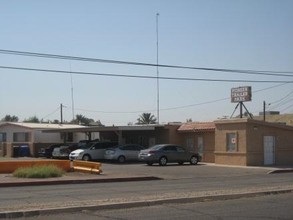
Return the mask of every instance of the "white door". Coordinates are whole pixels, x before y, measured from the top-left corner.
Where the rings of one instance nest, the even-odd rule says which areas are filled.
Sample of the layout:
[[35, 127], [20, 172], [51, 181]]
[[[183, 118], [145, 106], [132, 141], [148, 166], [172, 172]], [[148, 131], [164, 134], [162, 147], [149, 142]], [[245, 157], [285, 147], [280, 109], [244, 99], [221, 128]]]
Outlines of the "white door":
[[199, 136], [201, 137], [198, 137], [198, 153], [202, 158], [203, 156], [204, 145], [203, 142], [203, 137]]
[[195, 152], [194, 139], [195, 138], [187, 138], [186, 141], [187, 150], [191, 152]]
[[271, 165], [275, 164], [275, 137], [273, 136], [264, 136], [264, 165]]

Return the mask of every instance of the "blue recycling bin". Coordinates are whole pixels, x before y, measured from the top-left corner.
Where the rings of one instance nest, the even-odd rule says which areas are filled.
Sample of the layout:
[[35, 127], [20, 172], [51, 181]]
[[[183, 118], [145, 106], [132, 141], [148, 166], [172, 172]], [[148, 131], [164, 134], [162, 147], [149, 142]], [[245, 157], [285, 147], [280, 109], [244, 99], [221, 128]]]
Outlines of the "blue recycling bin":
[[30, 150], [28, 145], [24, 145], [20, 146], [19, 156], [22, 157], [26, 157], [30, 156]]

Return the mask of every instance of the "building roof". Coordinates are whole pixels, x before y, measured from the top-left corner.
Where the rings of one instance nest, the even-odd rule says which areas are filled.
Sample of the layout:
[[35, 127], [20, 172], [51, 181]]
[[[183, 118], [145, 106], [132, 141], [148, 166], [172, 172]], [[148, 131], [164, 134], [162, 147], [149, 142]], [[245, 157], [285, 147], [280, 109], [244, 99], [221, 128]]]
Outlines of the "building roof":
[[181, 125], [178, 129], [179, 132], [210, 132], [215, 131], [215, 126], [214, 122], [189, 122], [191, 123], [186, 123]]
[[[282, 123], [287, 124], [285, 125], [293, 126], [293, 114], [282, 114], [280, 115], [266, 115], [265, 117], [267, 122]], [[263, 115], [259, 116], [253, 116], [253, 119], [258, 120], [263, 120]]]
[[[149, 124], [147, 125], [140, 125], [122, 126], [87, 126], [79, 128], [63, 128], [62, 131], [67, 132], [103, 132], [112, 131], [116, 132], [121, 131], [141, 131], [154, 130], [157, 128], [163, 128], [166, 126], [162, 125], [153, 124]], [[56, 129], [52, 128], [54, 129], [49, 129], [44, 131], [44, 132], [49, 133], [53, 133], [60, 132], [60, 130], [58, 129]]]
[[0, 123], [0, 128], [1, 126], [10, 125], [17, 126], [32, 129], [44, 130], [51, 129], [66, 129], [79, 128], [83, 128], [84, 126], [77, 125], [71, 124], [58, 124], [40, 123], [34, 123], [16, 122], [2, 122], [4, 123]]
[[239, 118], [241, 119], [237, 119], [219, 120], [215, 121], [215, 124], [231, 124], [248, 123], [252, 123], [256, 125], [260, 125], [265, 126], [277, 128], [289, 130], [292, 130], [293, 132], [293, 126], [287, 125], [284, 123], [278, 123], [265, 121], [253, 119], [245, 118]]

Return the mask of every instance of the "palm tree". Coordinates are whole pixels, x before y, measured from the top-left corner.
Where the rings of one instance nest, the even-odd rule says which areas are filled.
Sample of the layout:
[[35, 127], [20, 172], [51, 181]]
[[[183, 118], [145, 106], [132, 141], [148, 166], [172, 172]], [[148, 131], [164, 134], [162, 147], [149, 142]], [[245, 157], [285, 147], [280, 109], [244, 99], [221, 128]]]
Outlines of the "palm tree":
[[76, 117], [72, 122], [76, 124], [89, 125], [94, 122], [94, 120], [90, 118], [87, 118], [86, 116], [79, 114], [77, 114]]
[[156, 124], [156, 120], [155, 116], [150, 113], [142, 113], [137, 120], [138, 121], [137, 124]]

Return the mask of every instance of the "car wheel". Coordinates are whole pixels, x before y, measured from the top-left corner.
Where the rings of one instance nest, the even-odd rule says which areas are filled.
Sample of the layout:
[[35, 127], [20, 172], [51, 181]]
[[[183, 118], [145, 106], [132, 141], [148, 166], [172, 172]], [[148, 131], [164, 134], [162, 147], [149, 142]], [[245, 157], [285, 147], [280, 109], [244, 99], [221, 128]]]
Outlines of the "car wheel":
[[147, 162], [147, 165], [152, 166], [153, 163], [149, 162]]
[[124, 163], [126, 159], [125, 156], [119, 156], [118, 159], [119, 164], [120, 163]]
[[91, 159], [90, 155], [87, 154], [83, 156], [82, 159], [82, 160], [87, 161], [91, 161]]
[[198, 157], [194, 156], [193, 155], [190, 159], [190, 164], [195, 165], [198, 163]]
[[166, 165], [168, 161], [166, 157], [162, 157], [159, 159], [159, 163], [161, 166], [165, 166]]

